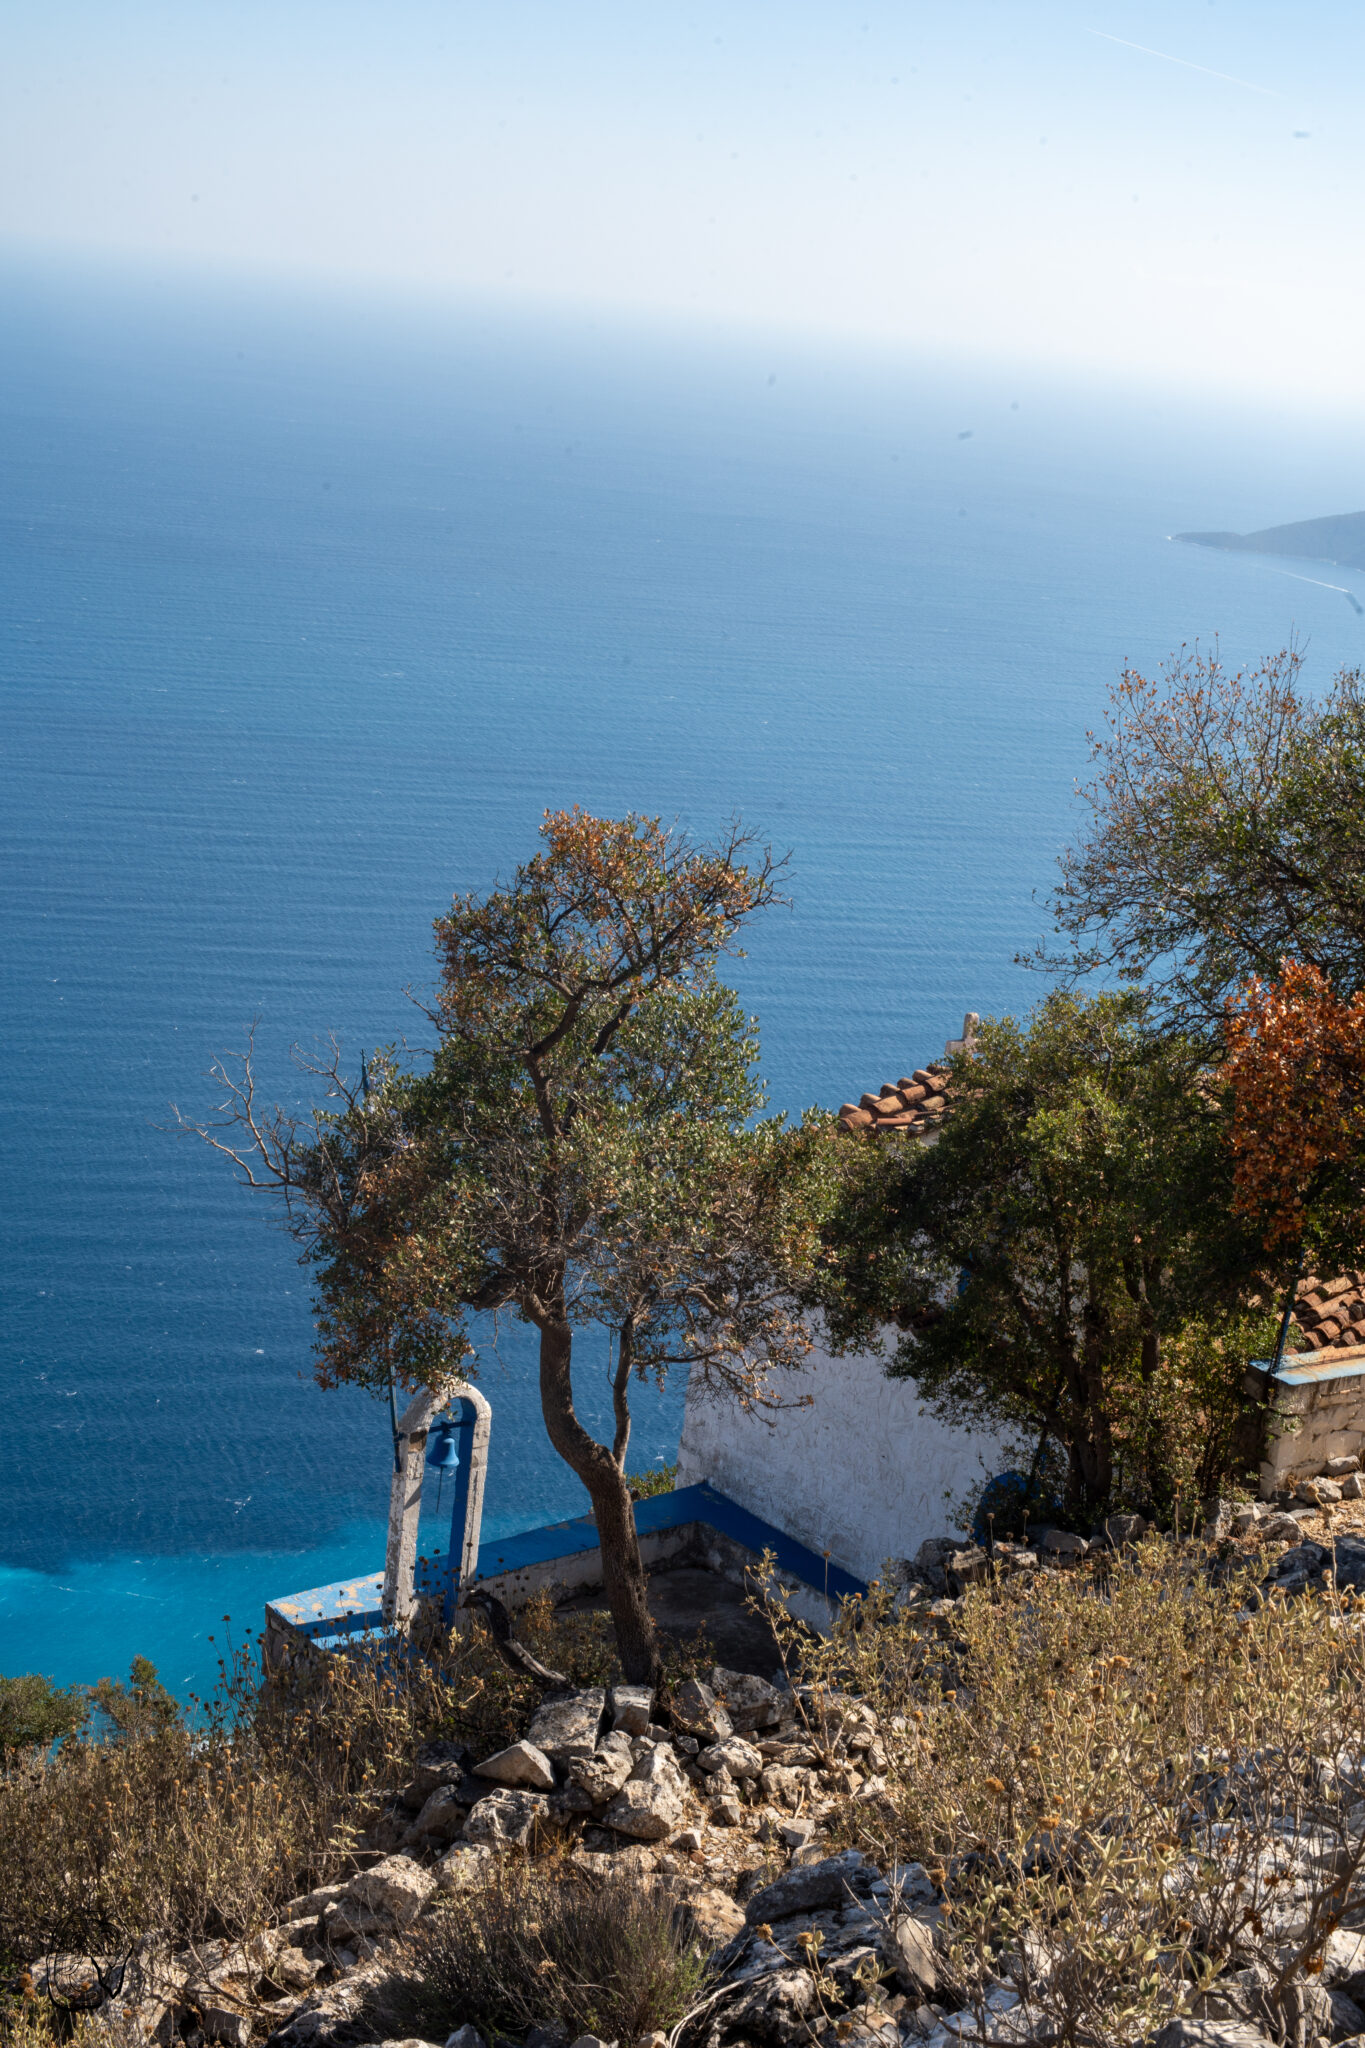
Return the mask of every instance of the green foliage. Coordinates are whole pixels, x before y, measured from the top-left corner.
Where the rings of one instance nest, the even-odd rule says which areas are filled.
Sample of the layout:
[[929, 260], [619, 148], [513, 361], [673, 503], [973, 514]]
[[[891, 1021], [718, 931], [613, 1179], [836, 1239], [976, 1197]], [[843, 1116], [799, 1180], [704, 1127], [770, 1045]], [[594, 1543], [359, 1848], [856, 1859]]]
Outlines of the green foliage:
[[[1051, 1436], [1066, 1450], [1068, 1508], [1084, 1519], [1124, 1499], [1168, 1515], [1186, 1483], [1206, 1491], [1238, 1453], [1243, 1345], [1259, 1341], [1260, 1326], [1246, 1322], [1260, 1285], [1260, 1252], [1252, 1231], [1231, 1216], [1231, 1170], [1220, 1103], [1206, 1090], [1195, 1046], [1152, 1029], [1137, 995], [1078, 996], [1055, 991], [1023, 1026], [1008, 1018], [984, 1025], [972, 1056], [954, 1062], [954, 1111], [934, 1146], [852, 1142], [845, 1202], [822, 1295], [842, 1341], [866, 1341], [882, 1319], [895, 1318], [904, 1332], [889, 1369], [913, 1380], [935, 1409], [951, 1418]], [[1193, 1468], [1186, 1439], [1192, 1430], [1199, 1454]]]
[[45, 1748], [80, 1729], [86, 1719], [87, 1707], [80, 1693], [55, 1687], [51, 1681], [34, 1673], [10, 1678], [0, 1677], [0, 1767], [25, 1751]]
[[697, 1947], [682, 1936], [672, 1904], [660, 1893], [629, 1881], [592, 1880], [579, 1871], [503, 1862], [483, 1885], [443, 1905], [410, 1945], [410, 1972], [400, 2021], [437, 2039], [463, 2023], [474, 2024], [489, 2040], [521, 2036], [534, 2025], [576, 2040], [585, 2035], [630, 2042], [675, 2025], [698, 2001], [706, 1982], [705, 1962]]
[[1092, 741], [1098, 777], [1082, 794], [1093, 816], [1088, 836], [1062, 859], [1062, 879], [1053, 904], [1058, 929], [1075, 947], [1068, 965], [1102, 968], [1153, 989], [1165, 1014], [1216, 1043], [1225, 1004], [1254, 975], [1273, 982], [1286, 955], [1307, 961], [1342, 995], [1365, 987], [1365, 818], [1359, 797], [1365, 782], [1365, 680], [1360, 671], [1342, 672], [1325, 698], [1315, 701], [1299, 692], [1300, 655], [1292, 648], [1234, 676], [1197, 648], [1172, 658], [1158, 681], [1127, 670], [1114, 690], [1105, 732]]
[[644, 1499], [675, 1491], [678, 1467], [675, 1461], [671, 1464], [663, 1464], [643, 1472], [626, 1474], [626, 1480], [634, 1499]]
[[135, 1740], [166, 1730], [180, 1719], [180, 1708], [174, 1697], [168, 1692], [150, 1661], [138, 1655], [132, 1660], [129, 1679], [126, 1683], [103, 1678], [90, 1689], [90, 1702], [106, 1730], [117, 1740]]

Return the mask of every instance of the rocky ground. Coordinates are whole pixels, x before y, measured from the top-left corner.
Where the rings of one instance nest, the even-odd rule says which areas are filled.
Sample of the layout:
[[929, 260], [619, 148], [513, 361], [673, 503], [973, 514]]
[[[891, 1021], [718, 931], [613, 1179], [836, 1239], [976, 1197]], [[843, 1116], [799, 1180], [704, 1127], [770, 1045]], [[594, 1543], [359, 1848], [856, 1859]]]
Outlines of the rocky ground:
[[[707, 2003], [690, 2021], [681, 2048], [779, 2048], [813, 2041], [898, 2048], [957, 2048], [957, 2043], [1057, 2044], [1055, 1974], [1067, 1968], [1064, 1943], [1047, 1953], [1002, 1942], [998, 1973], [966, 1983], [948, 1955], [955, 1870], [873, 1861], [846, 1842], [861, 1808], [873, 1819], [896, 1737], [860, 1699], [823, 1693], [816, 1714], [785, 1685], [718, 1667], [672, 1694], [667, 1728], [655, 1722], [649, 1689], [622, 1685], [548, 1696], [512, 1745], [480, 1758], [455, 1741], [429, 1741], [414, 1753], [407, 1781], [377, 1796], [344, 1878], [294, 1900], [254, 1939], [178, 1954], [148, 1945], [117, 1967], [61, 1955], [33, 1965], [32, 1984], [98, 2016], [99, 2031], [118, 2048], [153, 2040], [165, 2047], [353, 2048], [379, 2040], [384, 1982], [402, 1974], [407, 1942], [449, 1895], [478, 1887], [501, 1858], [545, 1857], [548, 1869], [657, 1887], [712, 1958]], [[1360, 1845], [1365, 1842], [1365, 1761], [1338, 1760], [1350, 1805], [1345, 1835], [1319, 1842], [1287, 1819], [1245, 1874], [1249, 1900], [1291, 1956], [1328, 1884], [1341, 1880], [1327, 1938], [1306, 1969], [1229, 1968], [1157, 2036], [1156, 2048], [1365, 2048], [1365, 1909], [1356, 1905]], [[1290, 1596], [1320, 1587], [1365, 1587], [1365, 1500], [1333, 1497], [1349, 1474], [1306, 1482], [1297, 1500], [1219, 1509], [1206, 1532], [1211, 1570], [1252, 1560], [1261, 1579]], [[1092, 1545], [1061, 1529], [1030, 1531], [1030, 1542], [978, 1547], [947, 1536], [926, 1544], [903, 1572], [896, 1600], [949, 1642], [959, 1602], [979, 1580], [1068, 1572]], [[1205, 1825], [1170, 1881], [1204, 1885], [1224, 1837]], [[1138, 1517], [1114, 1517], [1095, 1540], [1119, 1548], [1143, 1533]], [[444, 2048], [480, 2048], [466, 2026]], [[525, 2048], [557, 2048], [550, 2033]]]

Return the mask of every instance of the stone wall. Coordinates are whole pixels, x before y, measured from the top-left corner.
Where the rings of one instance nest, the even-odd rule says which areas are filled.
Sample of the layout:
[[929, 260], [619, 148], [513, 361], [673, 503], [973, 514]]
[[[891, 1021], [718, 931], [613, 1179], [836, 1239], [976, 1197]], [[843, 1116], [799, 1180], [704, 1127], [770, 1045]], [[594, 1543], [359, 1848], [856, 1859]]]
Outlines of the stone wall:
[[[1270, 1396], [1265, 1458], [1261, 1468], [1260, 1489], [1263, 1499], [1293, 1488], [1300, 1480], [1320, 1474], [1329, 1459], [1365, 1452], [1365, 1346], [1334, 1351], [1287, 1355], [1270, 1385]], [[1247, 1389], [1266, 1398], [1268, 1367], [1252, 1366]]]
[[805, 1370], [780, 1383], [784, 1401], [813, 1397], [810, 1407], [786, 1407], [770, 1418], [743, 1413], [732, 1400], [709, 1397], [689, 1387], [679, 1457], [678, 1486], [708, 1481], [736, 1502], [862, 1579], [877, 1577], [888, 1558], [912, 1558], [924, 1538], [943, 1534], [950, 1525], [950, 1501], [1017, 1460], [1004, 1439], [950, 1427], [927, 1415], [910, 1382], [886, 1380], [879, 1357], [867, 1354], [835, 1358], [817, 1349]]

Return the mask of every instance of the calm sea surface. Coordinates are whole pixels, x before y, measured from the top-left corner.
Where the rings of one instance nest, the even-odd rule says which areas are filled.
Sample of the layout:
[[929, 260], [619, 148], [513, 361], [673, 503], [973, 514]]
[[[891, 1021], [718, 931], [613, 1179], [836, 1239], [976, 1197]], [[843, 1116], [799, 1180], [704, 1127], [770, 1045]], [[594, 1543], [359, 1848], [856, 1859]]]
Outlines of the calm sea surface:
[[[308, 1284], [267, 1213], [205, 1149], [171, 1135], [168, 1103], [206, 1110], [212, 1056], [243, 1044], [253, 1018], [266, 1088], [299, 1100], [287, 1049], [334, 1028], [351, 1050], [425, 1032], [403, 990], [431, 977], [430, 923], [456, 889], [480, 888], [529, 852], [546, 805], [662, 812], [705, 834], [736, 812], [792, 851], [792, 910], [772, 913], [734, 973], [763, 1024], [765, 1070], [775, 1105], [835, 1104], [936, 1054], [965, 1011], [1026, 1005], [1040, 990], [1012, 959], [1030, 945], [1105, 687], [1120, 666], [1217, 633], [1234, 660], [1305, 638], [1316, 683], [1365, 656], [1365, 624], [1328, 582], [1365, 592], [1365, 578], [1171, 546], [1173, 529], [1258, 526], [1365, 503], [1360, 431], [1073, 389], [1020, 372], [840, 357], [808, 345], [303, 297], [159, 276], [62, 273], [13, 260], [0, 272], [0, 679], [3, 689], [0, 1263], [0, 1668], [89, 1681], [145, 1652], [182, 1691], [210, 1681], [225, 1614], [246, 1634], [267, 1598], [380, 1564], [388, 1453], [384, 1410], [310, 1385]], [[495, 1410], [487, 1529], [502, 1533], [582, 1509], [582, 1494], [542, 1440], [524, 1331], [488, 1331], [480, 1374]], [[641, 1398], [634, 1462], [672, 1455], [682, 1390]], [[605, 1417], [605, 1340], [581, 1343], [580, 1402]]]

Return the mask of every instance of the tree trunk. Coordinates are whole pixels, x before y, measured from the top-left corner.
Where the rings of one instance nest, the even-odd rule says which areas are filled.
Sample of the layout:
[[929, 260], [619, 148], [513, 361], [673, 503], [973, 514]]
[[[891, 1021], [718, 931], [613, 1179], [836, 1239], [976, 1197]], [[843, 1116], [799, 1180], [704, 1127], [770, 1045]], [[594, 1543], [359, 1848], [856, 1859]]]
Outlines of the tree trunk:
[[599, 1538], [605, 1592], [612, 1619], [622, 1668], [627, 1682], [657, 1685], [661, 1674], [661, 1658], [647, 1599], [647, 1580], [640, 1555], [629, 1488], [612, 1452], [595, 1440], [579, 1422], [574, 1408], [571, 1379], [572, 1331], [567, 1323], [552, 1321], [540, 1326], [540, 1387], [543, 1418], [553, 1447], [582, 1481], [590, 1497]]

